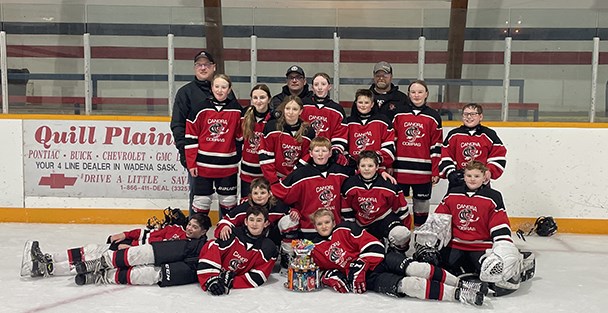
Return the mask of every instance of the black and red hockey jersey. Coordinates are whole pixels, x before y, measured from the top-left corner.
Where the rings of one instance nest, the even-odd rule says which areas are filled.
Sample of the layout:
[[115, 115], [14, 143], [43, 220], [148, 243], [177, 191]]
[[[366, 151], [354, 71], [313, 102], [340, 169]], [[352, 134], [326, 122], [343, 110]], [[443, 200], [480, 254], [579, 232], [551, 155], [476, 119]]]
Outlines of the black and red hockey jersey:
[[441, 161], [439, 165], [439, 170], [442, 178], [446, 178], [449, 173], [453, 170], [459, 170], [464, 168], [469, 161], [476, 160], [485, 164], [490, 171], [492, 179], [497, 179], [502, 175], [506, 166], [506, 148], [494, 130], [482, 125], [479, 125], [472, 129], [463, 125], [450, 131], [444, 141], [442, 146]]
[[435, 210], [435, 214], [448, 214], [452, 216], [452, 239], [449, 245], [454, 248], [467, 251], [483, 251], [492, 248], [493, 242], [500, 240], [512, 241], [510, 224], [503, 201], [501, 193], [487, 186], [483, 186], [474, 192], [468, 190], [466, 186], [460, 186], [451, 189]]
[[368, 150], [375, 151], [382, 159], [381, 167], [390, 168], [395, 160], [395, 148], [394, 141], [395, 135], [391, 123], [385, 115], [381, 114], [373, 114], [367, 119], [363, 119], [357, 114], [349, 116], [345, 121], [348, 131], [348, 146], [347, 150], [351, 157], [356, 161], [360, 152], [364, 150]]
[[289, 125], [285, 125], [282, 130], [277, 130], [277, 120], [271, 120], [266, 125], [264, 131], [264, 136], [259, 151], [260, 162], [261, 168], [265, 178], [272, 184], [278, 182], [280, 178], [283, 178], [293, 171], [294, 167], [302, 156], [309, 153], [310, 141], [315, 137], [315, 133], [312, 127], [307, 126], [302, 138], [302, 142], [298, 142], [294, 136], [292, 136]]
[[337, 269], [343, 273], [348, 274], [350, 263], [357, 260], [361, 260], [367, 264], [367, 270], [373, 270], [380, 263], [384, 260], [384, 247], [378, 239], [360, 227], [351, 222], [344, 222], [337, 225], [330, 236], [326, 237], [319, 236], [313, 239], [314, 247], [311, 254], [314, 261], [321, 270], [326, 270]]
[[314, 130], [317, 137], [325, 137], [331, 140], [332, 145], [332, 149], [337, 149], [340, 151], [345, 151], [346, 147], [346, 140], [347, 130], [344, 124], [342, 123], [346, 115], [343, 108], [337, 103], [330, 99], [329, 96], [324, 98], [320, 98], [313, 94], [309, 97], [302, 99], [304, 105], [301, 117], [304, 121], [309, 123]]
[[361, 175], [357, 175], [347, 179], [343, 184], [341, 190], [343, 200], [342, 215], [346, 221], [356, 221], [358, 225], [365, 227], [384, 218], [392, 212], [396, 214], [403, 222], [406, 227], [410, 228], [411, 222], [411, 216], [405, 198], [401, 189], [378, 175], [369, 182], [365, 182]]
[[438, 166], [441, 154], [442, 136], [442, 121], [437, 111], [425, 105], [419, 107], [407, 106], [401, 109], [398, 108], [393, 120], [393, 126], [395, 133], [395, 138], [396, 160], [393, 165], [395, 178], [399, 183], [406, 184], [421, 184], [430, 182], [433, 176], [439, 176]]
[[255, 237], [248, 233], [245, 227], [240, 227], [235, 229], [227, 240], [217, 239], [207, 242], [200, 253], [197, 269], [198, 280], [202, 289], [206, 291], [206, 284], [209, 279], [219, 275], [221, 271], [233, 271], [235, 275], [233, 284], [233, 288], [237, 289], [242, 288], [254, 288], [264, 284], [271, 273], [276, 261], [277, 255], [276, 245], [269, 239], [263, 236]]
[[187, 121], [186, 127], [185, 144], [186, 161], [188, 169], [198, 167], [200, 176], [210, 178], [217, 178], [226, 177], [237, 173], [240, 156], [237, 152], [237, 141], [242, 144], [241, 115], [242, 108], [235, 99], [227, 99], [227, 103], [220, 103], [211, 98], [202, 103], [200, 107], [194, 107]]
[[344, 181], [350, 176], [354, 175], [354, 170], [350, 168], [334, 163], [326, 165], [328, 169], [321, 171], [316, 164], [308, 164], [298, 168], [279, 183], [271, 186], [272, 194], [278, 198], [298, 212], [300, 216], [300, 231], [308, 233], [315, 233], [314, 225], [310, 219], [310, 215], [320, 208], [325, 208], [331, 210], [334, 214], [335, 221], [341, 221], [340, 210], [341, 212], [341, 202], [340, 189]]
[[149, 243], [154, 242], [172, 240], [183, 240], [187, 239], [185, 230], [181, 226], [175, 225], [167, 225], [162, 228], [157, 230], [141, 229], [135, 229], [128, 231], [123, 232], [125, 236], [125, 240], [120, 243], [128, 244], [132, 246], [135, 246]]
[[[248, 199], [247, 201], [230, 210], [218, 223], [214, 233], [216, 238], [218, 238], [221, 231], [224, 227], [238, 227], [243, 226], [246, 219], [246, 213], [248, 208], [254, 205], [252, 200]], [[289, 214], [289, 207], [284, 204], [280, 199], [276, 199], [276, 203], [273, 205], [268, 203], [264, 206], [268, 212], [268, 221], [275, 226], [282, 217]]]
[[260, 165], [259, 150], [264, 134], [264, 130], [265, 126], [272, 116], [269, 109], [263, 117], [257, 118], [258, 122], [254, 126], [254, 128], [250, 138], [243, 138], [243, 143], [241, 165], [240, 178], [244, 181], [249, 183], [254, 179], [263, 176]]

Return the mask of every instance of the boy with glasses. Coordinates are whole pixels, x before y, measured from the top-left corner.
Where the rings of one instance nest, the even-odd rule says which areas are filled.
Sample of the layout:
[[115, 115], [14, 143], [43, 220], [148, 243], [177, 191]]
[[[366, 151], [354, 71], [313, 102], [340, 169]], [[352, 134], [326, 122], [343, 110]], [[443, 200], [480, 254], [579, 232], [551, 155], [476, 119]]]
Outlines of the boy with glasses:
[[488, 171], [485, 172], [485, 178], [484, 183], [487, 184], [490, 180], [499, 178], [502, 174], [506, 166], [506, 148], [494, 130], [480, 124], [483, 119], [483, 110], [482, 106], [476, 103], [467, 103], [462, 110], [462, 117], [463, 125], [450, 131], [443, 142], [441, 160], [439, 165], [440, 177], [449, 179], [449, 189], [464, 184], [463, 170], [467, 163], [473, 160], [480, 161], [488, 167]]

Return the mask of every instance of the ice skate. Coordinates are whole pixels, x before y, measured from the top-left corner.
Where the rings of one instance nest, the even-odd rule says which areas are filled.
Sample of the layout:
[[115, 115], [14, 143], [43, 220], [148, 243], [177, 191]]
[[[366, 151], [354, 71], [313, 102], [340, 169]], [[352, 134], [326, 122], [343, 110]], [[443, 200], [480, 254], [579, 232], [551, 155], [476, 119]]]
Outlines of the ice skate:
[[460, 302], [479, 306], [483, 305], [484, 298], [484, 294], [480, 291], [476, 291], [472, 289], [462, 287], [458, 287], [456, 290], [455, 294], [455, 298], [460, 301]]
[[22, 262], [20, 276], [25, 277], [29, 276], [32, 277], [37, 277], [48, 276], [49, 274], [47, 270], [46, 261], [45, 255], [41, 252], [39, 246], [39, 241], [29, 241], [26, 242], [22, 256]]
[[521, 282], [528, 280], [533, 278], [535, 274], [535, 254], [529, 251], [521, 251], [521, 253], [523, 257], [522, 265], [521, 278]]
[[96, 273], [102, 271], [103, 271], [109, 267], [103, 257], [100, 258], [76, 263], [74, 265], [76, 270], [78, 274], [92, 273]]
[[77, 274], [75, 277], [75, 283], [80, 286], [80, 285], [95, 284], [107, 284], [108, 280], [107, 280], [105, 268], [96, 272], [90, 272], [81, 274]]
[[487, 296], [489, 291], [488, 283], [484, 282], [479, 282], [464, 280], [460, 279], [458, 283], [458, 287], [460, 288], [469, 289], [475, 292], [478, 292], [485, 296]]

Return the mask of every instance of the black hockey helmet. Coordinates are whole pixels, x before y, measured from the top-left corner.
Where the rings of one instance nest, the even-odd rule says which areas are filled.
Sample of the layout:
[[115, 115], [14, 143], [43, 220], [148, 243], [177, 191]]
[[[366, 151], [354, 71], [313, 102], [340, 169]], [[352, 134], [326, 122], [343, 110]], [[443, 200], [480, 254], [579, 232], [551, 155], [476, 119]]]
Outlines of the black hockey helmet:
[[552, 216], [540, 216], [536, 221], [534, 227], [535, 232], [540, 236], [551, 236], [555, 234], [557, 232], [558, 228], [558, 227]]

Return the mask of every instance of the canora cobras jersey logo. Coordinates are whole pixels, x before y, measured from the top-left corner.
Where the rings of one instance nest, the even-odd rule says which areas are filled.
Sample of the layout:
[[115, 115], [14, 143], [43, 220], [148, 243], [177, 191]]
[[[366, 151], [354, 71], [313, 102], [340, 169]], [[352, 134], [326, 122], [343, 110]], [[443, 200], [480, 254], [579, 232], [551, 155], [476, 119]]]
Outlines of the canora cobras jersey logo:
[[211, 124], [209, 128], [210, 133], [213, 138], [217, 138], [227, 133], [229, 130], [226, 126], [226, 125], [220, 122], [215, 122]]
[[332, 191], [328, 189], [323, 189], [319, 194], [319, 199], [323, 206], [326, 207], [330, 206], [331, 202], [336, 198], [336, 194], [335, 196]]
[[365, 218], [369, 218], [379, 210], [379, 208], [376, 208], [372, 202], [372, 201], [367, 200], [360, 203], [360, 206], [361, 210], [360, 215]]
[[242, 268], [242, 264], [245, 264], [248, 260], [247, 258], [243, 257], [236, 251], [232, 254], [232, 259], [230, 259], [228, 266], [229, 270], [234, 271], [239, 270], [237, 269]]
[[462, 153], [464, 158], [467, 162], [473, 160], [474, 160], [481, 155], [482, 152], [473, 145], [469, 145], [464, 148]]
[[334, 243], [326, 250], [324, 254], [328, 257], [329, 260], [335, 264], [342, 265], [346, 263], [345, 258], [345, 250], [340, 247], [340, 243], [339, 241]]
[[409, 125], [405, 131], [406, 138], [408, 141], [409, 142], [413, 142], [420, 138], [424, 137], [424, 135], [418, 126], [414, 125]]
[[261, 134], [263, 133], [257, 132], [253, 132], [248, 141], [249, 145], [249, 151], [255, 152], [258, 150], [261, 140]]
[[314, 119], [313, 121], [312, 119], [310, 126], [314, 129], [316, 134], [318, 134], [321, 132], [325, 132], [329, 130], [329, 127], [325, 126], [324, 122], [322, 120], [318, 119]]
[[297, 161], [299, 156], [299, 152], [295, 149], [291, 148], [286, 148], [288, 149], [283, 150], [283, 155], [285, 162], [283, 162], [282, 166], [294, 166]]
[[470, 208], [465, 208], [460, 211], [458, 215], [460, 223], [459, 227], [464, 228], [469, 227], [470, 224], [478, 221], [479, 217], [475, 216], [475, 213], [476, 209]]
[[362, 134], [355, 140], [355, 144], [358, 150], [363, 150], [367, 147], [373, 145], [375, 141], [370, 139], [366, 134]]

